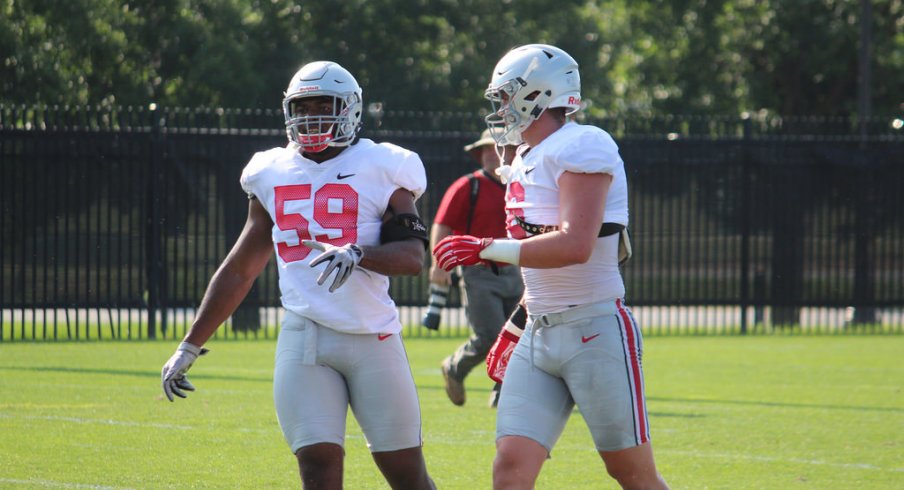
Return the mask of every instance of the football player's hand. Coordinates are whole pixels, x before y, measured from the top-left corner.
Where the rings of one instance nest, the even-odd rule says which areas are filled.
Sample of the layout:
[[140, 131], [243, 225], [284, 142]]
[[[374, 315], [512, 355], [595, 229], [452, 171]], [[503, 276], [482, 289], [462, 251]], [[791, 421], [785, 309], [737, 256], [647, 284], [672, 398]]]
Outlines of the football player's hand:
[[498, 383], [502, 383], [508, 365], [512, 354], [519, 340], [523, 330], [513, 326], [510, 322], [507, 322], [491, 348], [486, 359], [488, 376]]
[[183, 390], [188, 391], [195, 391], [195, 387], [191, 384], [185, 375], [188, 370], [199, 356], [207, 353], [208, 349], [199, 347], [193, 344], [186, 342], [182, 342], [175, 352], [163, 367], [161, 376], [164, 393], [172, 403], [174, 400], [174, 395], [183, 398], [187, 397]]
[[479, 238], [468, 235], [450, 235], [439, 242], [434, 248], [432, 252], [438, 267], [449, 272], [458, 265], [467, 266], [489, 262], [479, 257], [480, 252], [493, 242], [493, 238]]
[[338, 247], [311, 240], [303, 240], [302, 243], [309, 248], [323, 252], [312, 260], [309, 265], [315, 267], [324, 262], [329, 262], [325, 268], [318, 277], [317, 284], [322, 286], [333, 271], [337, 271], [332, 283], [329, 288], [329, 292], [333, 292], [341, 286], [342, 286], [363, 258], [363, 251], [356, 244], [348, 244]]
[[527, 318], [527, 308], [520, 302], [510, 315], [503, 327], [496, 341], [489, 351], [486, 361], [487, 363], [487, 372], [490, 378], [499, 383], [501, 383], [513, 351], [521, 336], [526, 326]]

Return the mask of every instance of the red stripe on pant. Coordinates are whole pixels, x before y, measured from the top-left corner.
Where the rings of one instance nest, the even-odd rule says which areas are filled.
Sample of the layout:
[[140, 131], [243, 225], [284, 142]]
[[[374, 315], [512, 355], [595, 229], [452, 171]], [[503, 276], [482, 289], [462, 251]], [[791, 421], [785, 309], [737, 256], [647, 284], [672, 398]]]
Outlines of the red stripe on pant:
[[629, 352], [629, 363], [634, 384], [633, 388], [634, 402], [639, 424], [640, 440], [641, 444], [648, 442], [648, 438], [646, 413], [644, 399], [641, 369], [638, 358], [637, 345], [636, 326], [632, 318], [624, 308], [620, 299], [616, 300], [617, 310], [625, 327], [625, 331]]

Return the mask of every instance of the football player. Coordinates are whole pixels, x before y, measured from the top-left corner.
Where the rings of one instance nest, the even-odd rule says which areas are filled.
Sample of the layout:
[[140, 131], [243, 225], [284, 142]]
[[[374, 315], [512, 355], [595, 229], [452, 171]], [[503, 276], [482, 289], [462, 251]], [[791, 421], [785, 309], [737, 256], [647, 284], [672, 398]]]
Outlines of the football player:
[[504, 375], [497, 413], [497, 452], [493, 467], [494, 488], [531, 488], [577, 404], [608, 472], [624, 488], [667, 488], [655, 465], [649, 431], [641, 364], [642, 344], [641, 331], [623, 300], [625, 289], [619, 269], [619, 249], [627, 250], [628, 196], [624, 165], [613, 138], [600, 128], [575, 123], [572, 116], [581, 108], [579, 65], [564, 51], [551, 45], [532, 44], [515, 48], [502, 57], [493, 70], [486, 96], [494, 105], [487, 121], [489, 128], [499, 128], [498, 144], [521, 144], [507, 174], [506, 207], [508, 240], [461, 235], [447, 237], [432, 250], [438, 264], [445, 269], [482, 262], [501, 262], [520, 265], [525, 285], [523, 301], [527, 312], [522, 336], [516, 320], [508, 321], [488, 357], [488, 373], [499, 381]]
[[426, 188], [425, 169], [418, 155], [398, 146], [359, 138], [363, 107], [362, 90], [350, 72], [334, 62], [320, 61], [304, 65], [291, 79], [282, 102], [289, 145], [254, 154], [239, 179], [250, 200], [247, 220], [240, 237], [211, 280], [191, 328], [162, 371], [163, 390], [170, 401], [195, 389], [184, 375], [197, 357], [207, 351], [201, 347], [239, 305], [275, 250], [281, 296], [285, 313], [277, 343], [274, 376], [274, 397], [278, 421], [291, 451], [296, 455], [304, 488], [342, 488], [347, 410], [351, 406], [374, 460], [392, 489], [433, 489], [422, 452], [421, 418], [415, 386], [400, 333], [401, 325], [395, 304], [388, 294], [390, 275], [419, 275], [423, 266], [428, 236], [414, 204]]

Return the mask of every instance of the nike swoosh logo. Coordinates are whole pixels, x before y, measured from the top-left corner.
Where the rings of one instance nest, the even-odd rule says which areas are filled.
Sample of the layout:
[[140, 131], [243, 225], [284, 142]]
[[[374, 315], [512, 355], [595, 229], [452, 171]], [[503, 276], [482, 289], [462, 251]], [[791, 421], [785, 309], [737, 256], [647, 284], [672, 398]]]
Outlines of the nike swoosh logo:
[[582, 336], [581, 340], [583, 344], [584, 343], [590, 342], [592, 340], [598, 337], [600, 335], [599, 333], [588, 337], [586, 337]]
[[378, 341], [383, 341], [393, 335], [391, 334], [378, 334], [377, 337]]
[[531, 167], [527, 169], [526, 169], [524, 173], [526, 175], [532, 172], [536, 167]]
[[351, 174], [343, 175], [340, 173], [336, 175], [338, 180], [342, 180], [353, 176], [357, 174]]

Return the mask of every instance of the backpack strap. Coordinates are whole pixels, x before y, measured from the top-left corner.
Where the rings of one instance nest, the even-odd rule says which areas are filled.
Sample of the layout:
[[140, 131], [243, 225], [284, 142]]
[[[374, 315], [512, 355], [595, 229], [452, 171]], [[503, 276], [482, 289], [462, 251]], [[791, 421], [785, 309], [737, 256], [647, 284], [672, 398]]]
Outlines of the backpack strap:
[[470, 234], [471, 226], [473, 218], [475, 205], [479, 191], [480, 182], [475, 173], [471, 173], [468, 175], [470, 188], [470, 205], [467, 223], [466, 234]]

